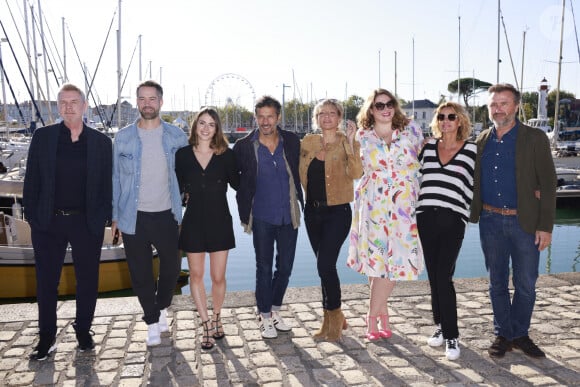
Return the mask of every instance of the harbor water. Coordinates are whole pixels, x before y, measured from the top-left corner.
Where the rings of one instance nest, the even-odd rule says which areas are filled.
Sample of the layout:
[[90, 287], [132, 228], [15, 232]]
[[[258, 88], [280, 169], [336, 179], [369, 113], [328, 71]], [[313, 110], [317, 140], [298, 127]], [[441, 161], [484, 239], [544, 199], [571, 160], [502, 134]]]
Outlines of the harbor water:
[[[542, 252], [540, 258], [540, 274], [549, 274], [580, 271], [580, 208], [557, 209], [552, 245]], [[255, 290], [255, 258], [252, 239], [251, 235], [244, 233], [239, 221], [234, 191], [230, 189], [228, 193], [228, 201], [234, 222], [234, 229], [236, 241], [236, 248], [231, 250], [229, 254], [226, 275], [228, 291]], [[456, 267], [455, 278], [475, 278], [487, 276], [479, 239], [479, 230], [478, 225], [469, 223], [467, 229]], [[299, 231], [294, 266], [289, 286], [294, 287], [315, 286], [320, 284], [317, 272], [315, 260], [302, 219]], [[348, 243], [348, 238], [342, 247], [337, 265], [341, 283], [346, 284], [361, 284], [367, 282], [367, 277], [357, 273], [346, 266]], [[206, 257], [205, 287], [209, 290], [211, 285], [209, 273], [209, 257]], [[181, 289], [181, 294], [190, 294], [189, 285], [185, 284]], [[184, 257], [182, 264], [183, 270], [188, 268], [187, 261]], [[428, 279], [425, 270], [418, 279]]]

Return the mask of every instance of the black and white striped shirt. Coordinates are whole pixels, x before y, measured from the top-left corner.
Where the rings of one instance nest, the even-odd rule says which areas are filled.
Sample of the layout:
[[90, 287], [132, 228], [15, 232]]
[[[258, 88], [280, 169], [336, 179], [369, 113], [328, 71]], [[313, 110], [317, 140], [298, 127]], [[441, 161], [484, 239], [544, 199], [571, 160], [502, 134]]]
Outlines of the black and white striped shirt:
[[424, 211], [428, 207], [444, 207], [460, 214], [464, 222], [467, 223], [473, 195], [473, 180], [475, 161], [477, 149], [474, 142], [466, 141], [463, 146], [448, 163], [443, 165], [440, 161], [437, 148], [438, 140], [432, 138], [424, 147], [419, 155], [422, 176], [421, 181], [417, 213]]

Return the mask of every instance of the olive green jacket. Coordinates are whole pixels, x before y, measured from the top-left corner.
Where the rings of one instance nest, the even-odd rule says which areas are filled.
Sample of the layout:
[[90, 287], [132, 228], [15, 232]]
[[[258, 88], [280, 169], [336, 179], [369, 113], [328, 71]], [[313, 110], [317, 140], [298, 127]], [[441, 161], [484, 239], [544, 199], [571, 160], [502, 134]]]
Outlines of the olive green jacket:
[[[516, 179], [517, 201], [517, 214], [520, 225], [524, 231], [533, 234], [538, 231], [552, 232], [555, 218], [557, 177], [548, 139], [545, 133], [541, 130], [524, 125], [518, 121], [518, 131], [516, 141]], [[470, 222], [477, 223], [482, 210], [481, 189], [481, 158], [485, 145], [491, 135], [491, 129], [487, 129], [480, 134], [477, 139], [477, 152], [475, 168], [473, 201], [471, 207]], [[541, 199], [537, 199], [535, 191], [539, 191]]]

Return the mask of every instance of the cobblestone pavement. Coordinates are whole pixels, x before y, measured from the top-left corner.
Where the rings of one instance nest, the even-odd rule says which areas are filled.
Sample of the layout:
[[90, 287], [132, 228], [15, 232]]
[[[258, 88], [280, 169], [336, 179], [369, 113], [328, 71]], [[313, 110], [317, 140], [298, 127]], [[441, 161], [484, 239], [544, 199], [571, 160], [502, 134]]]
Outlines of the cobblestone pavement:
[[29, 361], [28, 357], [37, 339], [36, 304], [20, 304], [0, 305], [0, 385], [110, 386], [197, 386], [229, 385], [240, 386], [344, 386], [428, 386], [435, 385], [458, 386], [541, 386], [580, 385], [580, 272], [540, 276], [536, 305], [530, 335], [548, 355], [546, 359], [531, 359], [519, 351], [508, 352], [503, 359], [492, 359], [486, 354], [493, 337], [492, 317], [485, 279], [457, 279], [461, 356], [457, 361], [445, 360], [444, 347], [432, 348], [426, 345], [426, 338], [433, 332], [428, 284], [424, 281], [397, 284], [390, 304], [391, 322], [394, 333], [392, 338], [373, 342], [365, 340], [363, 315], [367, 307], [368, 287], [364, 285], [343, 286], [343, 308], [350, 326], [339, 343], [317, 342], [310, 337], [321, 320], [320, 291], [317, 287], [289, 289], [282, 312], [286, 321], [292, 324], [293, 331], [272, 340], [262, 341], [254, 312], [253, 292], [228, 293], [222, 318], [227, 336], [210, 352], [201, 351], [199, 345], [201, 330], [191, 300], [186, 296], [176, 296], [170, 312], [170, 332], [163, 337], [161, 345], [148, 349], [144, 342], [147, 332], [136, 297], [99, 299], [93, 327], [97, 346], [94, 352], [78, 353], [71, 321], [74, 317], [74, 301], [59, 302], [59, 319], [58, 350], [43, 362]]

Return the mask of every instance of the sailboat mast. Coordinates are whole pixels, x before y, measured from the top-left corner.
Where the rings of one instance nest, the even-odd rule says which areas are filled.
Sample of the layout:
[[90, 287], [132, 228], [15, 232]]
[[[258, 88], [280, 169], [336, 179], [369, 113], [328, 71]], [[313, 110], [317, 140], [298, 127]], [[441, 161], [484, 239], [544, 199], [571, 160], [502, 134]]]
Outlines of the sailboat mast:
[[[520, 80], [520, 93], [524, 94], [523, 93], [524, 85], [523, 86], [524, 68], [525, 51], [526, 37], [526, 30], [524, 30], [523, 33], [522, 55], [522, 64]], [[524, 102], [520, 101], [520, 110], [519, 108], [520, 116], [520, 120], [524, 121], [524, 123], [527, 119], [525, 112], [523, 108], [523, 103]]]
[[66, 83], [68, 82], [67, 67], [66, 44], [65, 23], [65, 19], [66, 18], [62, 17], [62, 22], [63, 50], [63, 74], [64, 78], [61, 82]]
[[121, 126], [121, 84], [122, 80], [121, 59], [121, 4], [122, 0], [119, 0], [118, 3], [119, 12], [118, 19], [117, 44], [117, 77], [118, 75], [117, 84], [117, 116], [118, 114], [117, 121], [118, 119], [117, 125], [120, 130]]
[[560, 94], [560, 89], [561, 71], [562, 63], [563, 41], [564, 26], [565, 8], [565, 0], [562, 0], [562, 7], [561, 30], [560, 43], [558, 63], [558, 72], [556, 92], [555, 110], [554, 119], [554, 135], [552, 138], [552, 142], [557, 141], [559, 134], [559, 116]]
[[139, 43], [139, 82], [141, 82], [143, 78], [142, 75], [142, 35], [139, 35], [138, 39]]
[[458, 97], [457, 103], [460, 104], [461, 91], [460, 87], [461, 65], [461, 19], [459, 15], [458, 17], [458, 69], [457, 90], [457, 95], [458, 93], [457, 99]]
[[496, 83], [499, 83], [499, 79], [500, 59], [500, 26], [501, 10], [501, 6], [500, 4], [501, 0], [498, 0], [498, 10], [497, 31], [497, 56]]
[[395, 49], [394, 54], [394, 87], [395, 97], [398, 98], [397, 87], [397, 52]]
[[49, 123], [53, 122], [51, 102], [50, 93], [47, 60], [48, 53], [46, 47], [44, 29], [44, 25], [41, 8], [41, 0], [38, 0], [38, 8], [40, 31], [41, 38], [43, 59], [45, 74], [45, 78], [46, 88], [45, 101], [47, 109]]

